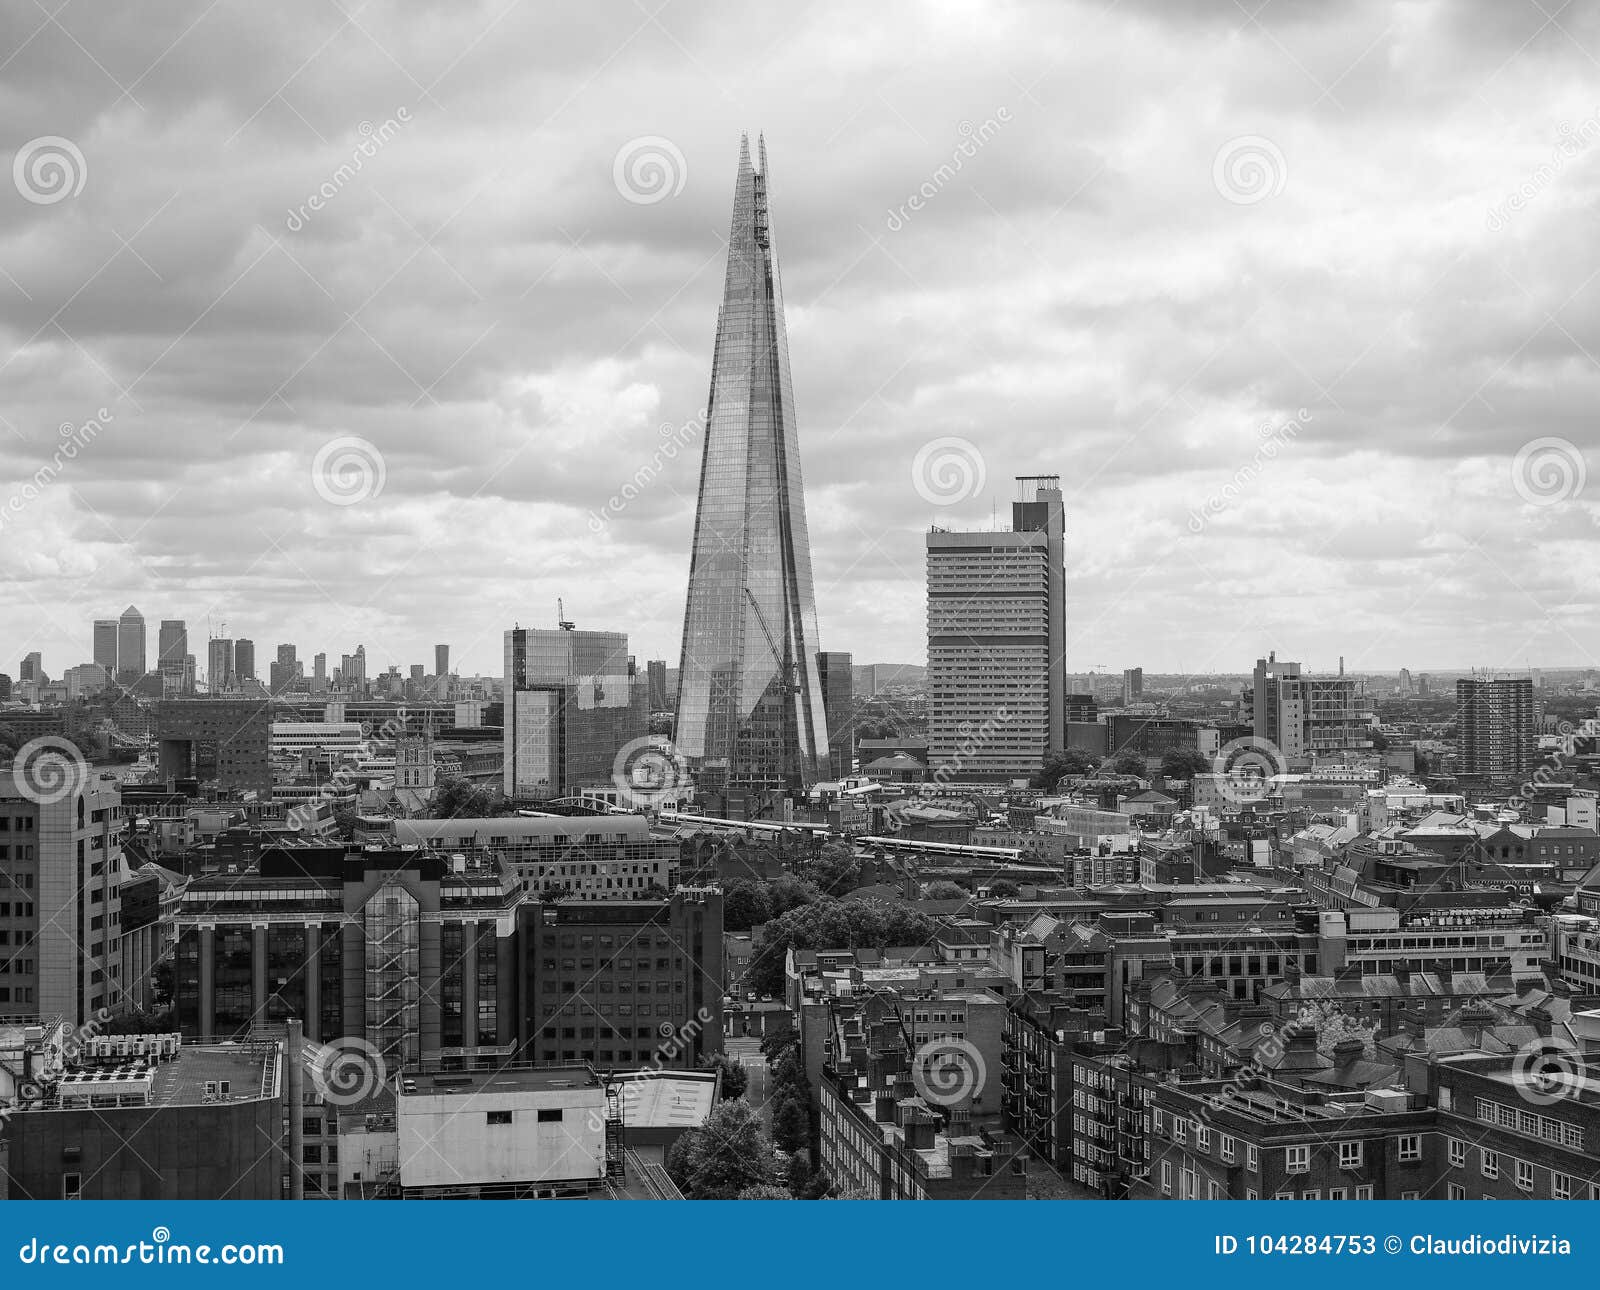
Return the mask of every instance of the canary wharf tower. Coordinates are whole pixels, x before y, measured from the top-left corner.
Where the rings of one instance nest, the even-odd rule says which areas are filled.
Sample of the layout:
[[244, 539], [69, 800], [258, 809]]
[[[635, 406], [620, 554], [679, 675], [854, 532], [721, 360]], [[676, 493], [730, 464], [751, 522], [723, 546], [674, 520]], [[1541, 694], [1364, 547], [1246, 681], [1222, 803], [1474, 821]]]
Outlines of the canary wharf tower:
[[764, 142], [759, 147], [759, 169], [752, 165], [747, 138], [741, 144], [723, 299], [716, 335], [683, 638], [675, 740], [702, 788], [734, 794], [809, 787], [827, 766], [828, 742], [817, 659], [818, 640], [810, 555], [779, 271], [772, 245]]

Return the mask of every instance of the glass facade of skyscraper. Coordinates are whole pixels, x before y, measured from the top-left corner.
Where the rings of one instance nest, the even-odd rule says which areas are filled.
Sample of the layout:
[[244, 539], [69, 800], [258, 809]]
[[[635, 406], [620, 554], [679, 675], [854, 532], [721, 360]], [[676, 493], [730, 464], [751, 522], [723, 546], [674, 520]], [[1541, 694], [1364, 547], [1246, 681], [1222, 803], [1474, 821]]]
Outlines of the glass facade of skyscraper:
[[738, 789], [806, 786], [827, 773], [828, 735], [816, 657], [818, 633], [780, 279], [771, 239], [764, 146], [756, 169], [746, 143], [741, 147], [722, 308], [717, 329], [682, 650], [675, 742], [706, 786]]

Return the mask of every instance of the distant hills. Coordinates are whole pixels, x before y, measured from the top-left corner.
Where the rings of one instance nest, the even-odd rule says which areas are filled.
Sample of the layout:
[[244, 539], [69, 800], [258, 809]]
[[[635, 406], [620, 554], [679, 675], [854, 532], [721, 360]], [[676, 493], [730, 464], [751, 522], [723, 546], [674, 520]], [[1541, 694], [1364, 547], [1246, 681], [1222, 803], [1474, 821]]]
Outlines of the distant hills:
[[925, 687], [927, 668], [921, 665], [886, 663], [853, 666], [853, 688], [856, 698], [865, 698], [884, 690], [898, 686]]

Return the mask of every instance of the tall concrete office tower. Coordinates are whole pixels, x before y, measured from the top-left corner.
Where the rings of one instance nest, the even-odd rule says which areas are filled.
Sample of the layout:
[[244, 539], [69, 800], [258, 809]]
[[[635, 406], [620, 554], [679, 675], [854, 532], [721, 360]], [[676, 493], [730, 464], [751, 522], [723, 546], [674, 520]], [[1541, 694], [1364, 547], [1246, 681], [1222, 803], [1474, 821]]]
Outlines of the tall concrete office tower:
[[239, 638], [235, 641], [234, 652], [234, 670], [236, 678], [241, 681], [257, 679], [253, 639]]
[[103, 668], [108, 679], [116, 676], [118, 668], [118, 637], [119, 625], [116, 619], [95, 620], [93, 627], [93, 662]]
[[234, 642], [231, 638], [213, 637], [208, 642], [207, 684], [209, 694], [217, 695], [232, 685], [235, 679], [235, 665]]
[[1011, 531], [957, 532], [936, 528], [927, 534], [929, 759], [933, 768], [951, 782], [1019, 779], [1035, 773], [1047, 753], [1063, 749], [1065, 733], [1064, 501], [1057, 476], [1018, 477], [1019, 499], [1013, 504]]
[[127, 677], [141, 677], [146, 669], [146, 626], [144, 616], [131, 604], [121, 615], [118, 625], [118, 674]]
[[817, 662], [818, 632], [780, 277], [772, 242], [765, 147], [759, 146], [759, 169], [752, 165], [747, 139], [741, 143], [723, 298], [716, 335], [682, 647], [674, 742], [704, 788], [734, 794], [806, 787], [827, 773], [828, 735]]

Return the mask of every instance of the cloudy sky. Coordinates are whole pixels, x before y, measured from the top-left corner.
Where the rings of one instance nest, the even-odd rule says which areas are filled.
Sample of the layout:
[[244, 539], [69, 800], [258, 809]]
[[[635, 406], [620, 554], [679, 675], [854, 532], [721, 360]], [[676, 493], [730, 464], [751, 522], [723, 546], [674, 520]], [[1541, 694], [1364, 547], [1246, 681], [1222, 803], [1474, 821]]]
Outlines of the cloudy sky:
[[1005, 519], [1017, 474], [1060, 473], [1068, 502], [1069, 666], [1233, 672], [1263, 653], [1355, 668], [1600, 665], [1600, 465], [1594, 446], [1600, 391], [1600, 21], [1579, 3], [1003, 4], [355, 3], [48, 4], [0, 6], [0, 113], [11, 170], [0, 183], [0, 671], [39, 648], [52, 675], [91, 656], [90, 622], [135, 602], [149, 618], [186, 617], [199, 656], [208, 620], [235, 635], [337, 655], [365, 641], [372, 667], [426, 661], [447, 640], [462, 671], [497, 672], [504, 627], [555, 624], [557, 597], [580, 626], [627, 630], [639, 657], [677, 657], [700, 448], [691, 424], [705, 399], [740, 130], [766, 133], [824, 644], [870, 662], [923, 659], [922, 532]]

